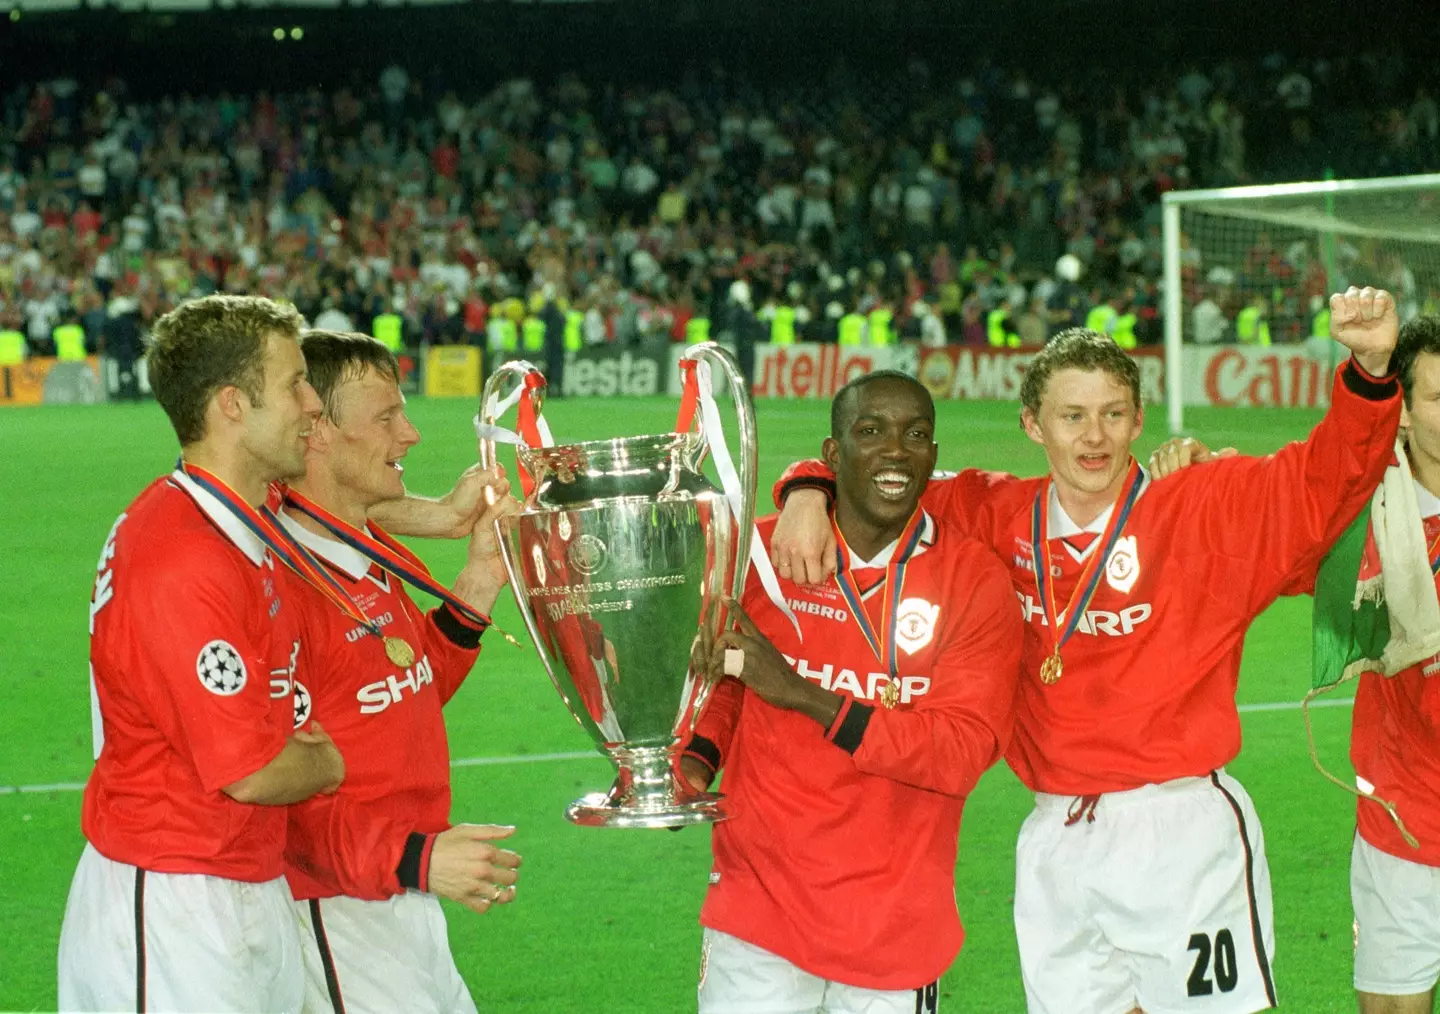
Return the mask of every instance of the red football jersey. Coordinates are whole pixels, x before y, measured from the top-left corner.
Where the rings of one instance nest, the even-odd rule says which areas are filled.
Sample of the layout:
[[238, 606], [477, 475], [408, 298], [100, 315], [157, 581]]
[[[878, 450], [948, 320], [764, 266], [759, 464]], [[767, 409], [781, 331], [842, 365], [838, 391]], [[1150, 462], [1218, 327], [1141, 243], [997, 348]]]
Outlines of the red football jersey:
[[218, 502], [179, 471], [150, 485], [117, 520], [104, 547], [91, 606], [91, 665], [104, 740], [84, 794], [82, 832], [103, 856], [153, 871], [206, 874], [253, 883], [281, 875], [286, 813], [284, 807], [242, 804], [221, 790], [261, 769], [282, 751], [291, 727], [291, 688], [300, 647], [283, 572], [259, 541]]
[[[1188, 469], [1147, 487], [1137, 501], [1078, 629], [1062, 649], [1063, 675], [1055, 685], [1044, 686], [1038, 673], [1054, 642], [1037, 599], [1031, 529], [1033, 507], [1046, 482], [969, 470], [931, 483], [921, 502], [946, 524], [977, 535], [1007, 561], [1025, 621], [1026, 635], [1014, 734], [1005, 759], [1032, 790], [1070, 796], [1113, 792], [1209, 772], [1237, 756], [1241, 735], [1235, 695], [1244, 636], [1252, 620], [1289, 586], [1293, 573], [1317, 561], [1366, 503], [1389, 464], [1398, 422], [1399, 384], [1392, 379], [1372, 381], [1348, 363], [1337, 372], [1330, 410], [1306, 442], [1296, 442], [1265, 458], [1236, 457]], [[1059, 537], [1076, 531], [1052, 496], [1049, 533], [1058, 612], [1069, 602], [1088, 552]], [[805, 463], [787, 477], [821, 482], [830, 474], [818, 463]], [[1087, 530], [1104, 530], [1108, 511]]]
[[[1376, 796], [1394, 803], [1398, 814], [1420, 843], [1420, 849], [1411, 848], [1382, 807], [1363, 799], [1358, 801], [1357, 819], [1360, 836], [1380, 850], [1410, 861], [1440, 867], [1440, 655], [1387, 678], [1371, 672], [1362, 675], [1354, 704], [1351, 757], [1357, 776], [1371, 785]], [[1426, 540], [1433, 545], [1440, 536], [1440, 500], [1419, 488]]]
[[[714, 826], [712, 883], [701, 914], [702, 924], [749, 941], [820, 977], [870, 989], [910, 989], [936, 980], [954, 959], [964, 937], [954, 902], [954, 871], [963, 801], [983, 772], [998, 759], [1008, 738], [1019, 659], [1020, 628], [1003, 565], [977, 542], [941, 530], [926, 516], [920, 551], [910, 558], [898, 608], [899, 701], [891, 711], [880, 703], [889, 679], [833, 582], [820, 590], [779, 582], [804, 631], [804, 643], [752, 576], [743, 601], [747, 613], [801, 674], [844, 696], [846, 703], [829, 731], [800, 713], [776, 709], [731, 678], [722, 683], [700, 723], [690, 750], [724, 766], [723, 788], [735, 818]], [[884, 586], [865, 596], [865, 607], [879, 631]], [[776, 518], [758, 522], [767, 545]], [[870, 570], [862, 591], [884, 577], [883, 570]]]
[[443, 608], [422, 614], [398, 579], [375, 566], [357, 550], [307, 531], [285, 515], [285, 526], [327, 566], [368, 617], [380, 624], [387, 636], [403, 638], [415, 652], [415, 664], [402, 670], [387, 659], [383, 642], [350, 619], [317, 590], [292, 577], [289, 595], [297, 610], [305, 646], [301, 677], [295, 685], [295, 724], [318, 720], [346, 760], [346, 777], [336, 794], [315, 797], [290, 808], [289, 837], [285, 852], [287, 880], [297, 900], [342, 895], [378, 901], [403, 891], [396, 873], [410, 833], [433, 834], [448, 829], [451, 797], [448, 743], [442, 711], [472, 668], [479, 648], [459, 646], [441, 627], [468, 630], [477, 643], [479, 634]]

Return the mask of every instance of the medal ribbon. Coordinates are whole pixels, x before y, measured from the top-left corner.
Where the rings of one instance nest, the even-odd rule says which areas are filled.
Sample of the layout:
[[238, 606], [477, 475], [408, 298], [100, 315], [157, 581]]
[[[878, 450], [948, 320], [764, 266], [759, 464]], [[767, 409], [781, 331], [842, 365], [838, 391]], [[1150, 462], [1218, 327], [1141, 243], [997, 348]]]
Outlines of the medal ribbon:
[[284, 529], [268, 504], [257, 510], [246, 502], [215, 475], [182, 459], [177, 465], [196, 485], [214, 497], [279, 559], [299, 577], [319, 591], [347, 616], [383, 642], [387, 639], [380, 626], [369, 618], [338, 581], [314, 556], [311, 552]]
[[492, 622], [488, 616], [465, 603], [434, 579], [427, 566], [410, 550], [376, 525], [371, 524], [367, 530], [358, 529], [293, 489], [286, 489], [285, 504], [314, 520], [340, 541], [396, 577], [444, 602], [455, 612], [473, 624], [488, 627]]
[[877, 660], [885, 667], [893, 684], [898, 678], [897, 640], [895, 633], [899, 603], [902, 595], [905, 572], [925, 529], [923, 510], [917, 509], [902, 530], [895, 553], [886, 569], [885, 588], [879, 632], [871, 623], [861, 592], [850, 571], [853, 554], [838, 527], [834, 528], [837, 545], [837, 565], [835, 580], [853, 616]]
[[1048, 537], [1049, 503], [1052, 480], [1048, 480], [1039, 493], [1032, 508], [1032, 557], [1036, 565], [1037, 596], [1054, 639], [1054, 653], [1058, 655], [1060, 649], [1075, 631], [1097, 589], [1104, 564], [1119, 539], [1143, 485], [1143, 475], [1137, 462], [1132, 458], [1125, 485], [1107, 527], [1093, 555], [1082, 571], [1066, 608], [1065, 630], [1060, 631], [1054, 602], [1052, 560]]

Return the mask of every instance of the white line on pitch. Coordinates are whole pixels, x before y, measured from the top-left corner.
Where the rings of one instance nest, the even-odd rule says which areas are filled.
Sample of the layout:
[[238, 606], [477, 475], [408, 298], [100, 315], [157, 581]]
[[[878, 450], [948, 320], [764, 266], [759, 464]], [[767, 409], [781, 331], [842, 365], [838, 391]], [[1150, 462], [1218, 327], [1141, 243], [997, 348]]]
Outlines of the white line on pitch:
[[[591, 759], [601, 756], [593, 751], [579, 751], [501, 756], [485, 756], [453, 759], [450, 763], [453, 768], [500, 766]], [[20, 794], [37, 794], [80, 791], [85, 788], [85, 782], [61, 782], [55, 783], [16, 786], [0, 784], [0, 796]], [[1238, 705], [1238, 712], [1246, 713], [1299, 710], [1300, 702], [1286, 701]], [[1315, 700], [1310, 706], [1314, 708], [1334, 708], [1351, 706], [1353, 702], [1350, 698]]]

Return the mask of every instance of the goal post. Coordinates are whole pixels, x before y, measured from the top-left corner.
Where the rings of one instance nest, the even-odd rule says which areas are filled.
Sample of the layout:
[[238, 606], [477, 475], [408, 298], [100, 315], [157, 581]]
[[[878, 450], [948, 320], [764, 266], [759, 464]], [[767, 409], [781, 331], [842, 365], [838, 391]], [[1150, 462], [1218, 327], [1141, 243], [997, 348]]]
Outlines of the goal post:
[[[1440, 173], [1415, 176], [1277, 184], [1166, 193], [1162, 199], [1163, 297], [1167, 415], [1171, 434], [1182, 433], [1186, 404], [1313, 405], [1328, 399], [1328, 371], [1335, 355], [1334, 344], [1319, 335], [1329, 293], [1353, 284], [1381, 286], [1395, 293], [1403, 322], [1421, 312], [1440, 312]], [[1222, 355], [1231, 377], [1262, 368], [1268, 372], [1242, 391], [1216, 392]]]

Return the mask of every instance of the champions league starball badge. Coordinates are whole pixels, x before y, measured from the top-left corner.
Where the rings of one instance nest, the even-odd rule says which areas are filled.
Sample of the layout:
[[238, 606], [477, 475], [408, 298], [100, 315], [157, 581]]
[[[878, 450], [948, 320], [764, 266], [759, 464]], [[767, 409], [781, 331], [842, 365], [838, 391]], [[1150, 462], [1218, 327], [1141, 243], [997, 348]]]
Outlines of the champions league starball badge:
[[197, 657], [196, 670], [201, 683], [212, 693], [222, 696], [233, 696], [243, 689], [247, 681], [247, 671], [242, 656], [231, 644], [223, 640], [212, 640], [203, 646]]

